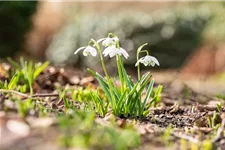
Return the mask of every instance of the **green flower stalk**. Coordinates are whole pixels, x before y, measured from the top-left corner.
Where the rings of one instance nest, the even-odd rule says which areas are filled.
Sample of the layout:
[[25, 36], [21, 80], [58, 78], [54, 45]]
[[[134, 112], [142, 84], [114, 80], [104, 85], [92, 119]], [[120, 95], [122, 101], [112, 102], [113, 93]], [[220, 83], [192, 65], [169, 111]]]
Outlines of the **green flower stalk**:
[[[80, 50], [84, 49], [83, 54], [85, 56], [91, 55], [95, 57], [98, 52], [100, 59], [105, 75], [106, 79], [96, 72], [95, 72], [90, 69], [87, 70], [98, 80], [99, 84], [103, 91], [105, 95], [108, 99], [113, 112], [117, 116], [141, 116], [146, 115], [150, 106], [154, 101], [156, 97], [151, 98], [149, 102], [154, 83], [154, 80], [151, 80], [151, 76], [149, 72], [141, 76], [140, 71], [140, 63], [142, 63], [146, 66], [149, 65], [154, 66], [155, 64], [159, 65], [159, 64], [156, 58], [152, 56], [150, 56], [147, 50], [142, 50], [142, 48], [148, 44], [144, 44], [138, 48], [137, 53], [137, 63], [136, 63], [138, 75], [138, 80], [135, 84], [127, 73], [124, 67], [122, 59], [123, 57], [128, 59], [129, 55], [121, 46], [120, 48], [119, 38], [115, 35], [109, 32], [108, 37], [100, 39], [101, 40], [95, 41], [93, 38], [88, 44], [88, 46], [79, 48], [75, 53], [76, 55]], [[104, 60], [104, 57], [108, 56], [111, 58], [115, 56], [117, 65], [119, 78], [120, 82], [119, 88], [111, 79], [107, 72]], [[93, 96], [95, 102], [99, 102], [99, 103], [103, 109], [104, 106], [101, 98], [98, 94], [97, 96]], [[144, 90], [149, 83], [147, 90], [146, 95], [144, 99], [142, 99], [143, 94], [142, 94]], [[145, 57], [139, 58], [140, 53], [144, 52], [147, 54]], [[99, 43], [102, 43], [105, 48], [102, 53]], [[106, 112], [105, 110], [101, 112]]]
[[[159, 63], [158, 60], [154, 57], [149, 55], [149, 52], [146, 50], [142, 50], [143, 47], [147, 45], [147, 43], [146, 43], [142, 45], [138, 48], [137, 53], [137, 61], [135, 65], [136, 67], [137, 65], [137, 69], [138, 79], [139, 81], [141, 77], [140, 70], [140, 63], [142, 63], [146, 66], [149, 66], [150, 65], [154, 67], [156, 63], [159, 67]], [[140, 53], [146, 53], [147, 55], [145, 57], [139, 58]]]

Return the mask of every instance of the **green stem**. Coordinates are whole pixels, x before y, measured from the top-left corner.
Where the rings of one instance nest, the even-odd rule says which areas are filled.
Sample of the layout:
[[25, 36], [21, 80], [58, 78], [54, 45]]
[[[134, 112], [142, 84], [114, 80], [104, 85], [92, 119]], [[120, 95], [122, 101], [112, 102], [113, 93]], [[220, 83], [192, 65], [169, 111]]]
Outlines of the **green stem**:
[[110, 78], [106, 69], [106, 68], [103, 57], [101, 51], [101, 50], [98, 44], [95, 40], [92, 39], [92, 41], [95, 45], [99, 54], [100, 59], [104, 72], [109, 85], [109, 89], [110, 95], [112, 99], [112, 106], [114, 109], [113, 105], [114, 107], [115, 99], [112, 92], [112, 85], [111, 87], [112, 84]]
[[[121, 56], [117, 55], [116, 56], [117, 64], [118, 72], [120, 80], [121, 88], [121, 93], [125, 92], [124, 91], [124, 78], [122, 68], [123, 70], [122, 66], [123, 68], [122, 63]], [[118, 41], [116, 43], [116, 48], [120, 49], [120, 45]], [[117, 37], [115, 35], [112, 36]]]
[[[140, 64], [138, 64], [137, 68], [138, 80], [139, 82], [140, 78]], [[139, 51], [137, 51], [137, 62], [139, 59]]]
[[123, 85], [124, 86], [123, 78], [121, 65], [120, 56], [117, 55], [116, 58], [117, 62], [118, 72], [120, 80], [121, 88], [121, 93], [125, 92], [124, 91]]
[[[139, 54], [143, 52], [144, 52], [148, 53], [146, 54], [149, 55], [149, 52], [146, 50], [141, 50], [137, 51], [137, 62], [139, 59]], [[138, 76], [138, 80], [140, 80], [141, 76], [140, 71], [140, 64], [138, 64], [137, 69]]]
[[[139, 53], [143, 52], [143, 51], [147, 51], [147, 53], [148, 55], [148, 51], [146, 50], [141, 51], [143, 50], [141, 49], [148, 44], [146, 43], [142, 45], [137, 49], [137, 62], [139, 59]], [[141, 77], [140, 72], [140, 67], [139, 63], [137, 69], [138, 77], [138, 81], [139, 81]]]
[[104, 72], [107, 79], [108, 81], [109, 79], [109, 75], [108, 75], [104, 61], [101, 51], [101, 50], [98, 44], [95, 40], [92, 39], [89, 43], [90, 45], [90, 42], [93, 42], [96, 47], [99, 54], [100, 59]]

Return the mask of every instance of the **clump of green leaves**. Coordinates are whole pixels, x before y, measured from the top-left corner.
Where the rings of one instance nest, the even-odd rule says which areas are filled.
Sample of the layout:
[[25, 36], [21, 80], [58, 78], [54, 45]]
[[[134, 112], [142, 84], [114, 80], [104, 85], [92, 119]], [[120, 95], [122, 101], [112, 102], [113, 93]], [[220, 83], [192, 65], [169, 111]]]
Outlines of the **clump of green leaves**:
[[[154, 80], [149, 81], [151, 77], [150, 73], [146, 73], [141, 79], [141, 80], [136, 83], [133, 82], [130, 77], [126, 74], [125, 69], [123, 73], [124, 74], [124, 78], [126, 78], [126, 81], [124, 85], [125, 89], [122, 89], [114, 84], [112, 84], [113, 82], [114, 81], [110, 81], [112, 85], [108, 84], [107, 80], [103, 78], [100, 74], [96, 73], [97, 74], [93, 74], [97, 79], [106, 96], [109, 100], [114, 114], [118, 116], [127, 116], [125, 117], [132, 116], [142, 116], [148, 113], [148, 109], [150, 106], [150, 104], [156, 99], [152, 99], [150, 103], [146, 104], [150, 97], [153, 88]], [[148, 88], [144, 101], [142, 101], [142, 93], [149, 82], [150, 81]], [[101, 97], [97, 96], [98, 101], [101, 102]], [[113, 94], [110, 94], [110, 90], [112, 90], [111, 93]], [[111, 89], [108, 87], [111, 86]]]
[[219, 94], [216, 95], [216, 96], [218, 99], [225, 100], [225, 95]]
[[24, 101], [19, 100], [15, 101], [17, 102], [18, 111], [21, 117], [25, 117], [28, 113], [29, 111], [34, 110], [36, 104], [35, 103], [32, 99], [28, 98], [30, 99], [22, 100]]
[[9, 58], [9, 62], [12, 64], [15, 69], [13, 73], [14, 73], [13, 77], [12, 78], [8, 84], [6, 80], [4, 84], [2, 82], [0, 86], [5, 89], [11, 90], [12, 89], [17, 89], [22, 91], [20, 92], [25, 92], [26, 89], [29, 89], [31, 96], [33, 93], [33, 85], [36, 78], [49, 64], [49, 62], [41, 63], [35, 63], [35, 64], [31, 61], [25, 61], [22, 57], [20, 60], [20, 64], [16, 62]]
[[[121, 116], [130, 117], [128, 116], [140, 117], [146, 115], [150, 106], [157, 98], [158, 102], [160, 99], [159, 97], [163, 87], [159, 87], [154, 97], [150, 97], [153, 90], [154, 80], [153, 81], [152, 76], [149, 72], [141, 76], [140, 71], [140, 62], [146, 66], [155, 66], [155, 64], [159, 65], [158, 60], [154, 57], [149, 55], [149, 52], [146, 50], [142, 50], [146, 44], [141, 45], [137, 50], [137, 63], [134, 65], [137, 67], [138, 81], [136, 82], [128, 75], [126, 71], [123, 63], [122, 56], [128, 59], [129, 55], [124, 49], [120, 47], [119, 38], [115, 35], [109, 32], [108, 37], [100, 39], [96, 42], [93, 38], [88, 44], [88, 46], [79, 48], [75, 53], [76, 54], [83, 49], [84, 49], [83, 53], [85, 57], [86, 56], [91, 55], [95, 57], [99, 54], [100, 59], [105, 75], [105, 77], [94, 71], [90, 69], [87, 70], [97, 79], [101, 88], [109, 101], [111, 107], [113, 112], [117, 116]], [[105, 58], [108, 54], [111, 58], [116, 56], [116, 62], [118, 70], [118, 74], [120, 85], [116, 85], [116, 78], [112, 79], [107, 72], [103, 57], [103, 54]], [[95, 97], [93, 96], [94, 102], [100, 104], [101, 108], [104, 108], [103, 103], [104, 103], [98, 93]], [[106, 47], [103, 53], [99, 44], [101, 42], [104, 47]], [[146, 56], [139, 58], [140, 53], [146, 53]], [[146, 88], [146, 95], [143, 94]], [[102, 113], [106, 111], [102, 109]]]
[[57, 90], [59, 94], [60, 101], [63, 101], [65, 106], [65, 111], [71, 111], [69, 110], [78, 108], [82, 110], [83, 111], [89, 112], [91, 111], [95, 112], [100, 116], [105, 116], [108, 111], [109, 106], [109, 102], [106, 99], [106, 98], [100, 90], [101, 89], [91, 89], [89, 86], [85, 88], [83, 87], [77, 87], [65, 89], [58, 87]]
[[70, 114], [64, 115], [60, 115], [58, 118], [59, 128], [60, 126], [61, 131], [63, 131], [59, 139], [59, 141], [63, 147], [87, 148], [96, 149], [106, 149], [108, 148], [118, 150], [122, 149], [125, 150], [137, 147], [140, 143], [140, 137], [138, 133], [131, 127], [133, 126], [127, 126], [123, 129], [121, 129], [115, 125], [111, 124], [105, 125], [101, 125], [95, 122], [95, 113], [93, 112], [87, 112], [75, 110], [71, 110]]
[[208, 125], [210, 128], [216, 128], [214, 129], [218, 128], [218, 123], [219, 117], [220, 119], [219, 113], [218, 113], [215, 111], [214, 111], [212, 116], [209, 116], [207, 117]]

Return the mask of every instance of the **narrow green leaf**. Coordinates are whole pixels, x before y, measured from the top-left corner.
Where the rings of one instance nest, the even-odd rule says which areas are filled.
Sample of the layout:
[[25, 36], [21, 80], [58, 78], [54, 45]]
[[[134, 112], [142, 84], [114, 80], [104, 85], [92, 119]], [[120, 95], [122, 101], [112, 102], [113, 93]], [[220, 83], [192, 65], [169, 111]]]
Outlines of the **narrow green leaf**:
[[144, 108], [146, 104], [149, 99], [153, 88], [154, 83], [154, 79], [153, 81], [152, 79], [148, 87], [146, 94], [146, 96], [142, 104], [142, 111], [144, 111]]
[[10, 90], [17, 85], [17, 84], [19, 80], [20, 74], [18, 73], [16, 73], [12, 78], [9, 83], [8, 86], [9, 91]]
[[125, 98], [128, 91], [128, 89], [125, 89], [124, 93], [122, 95], [119, 100], [117, 104], [118, 105], [118, 109], [122, 110], [122, 109], [124, 105], [125, 104], [121, 102], [125, 102], [126, 99]]
[[109, 107], [104, 107], [104, 104], [98, 93], [97, 92], [94, 96], [93, 93], [91, 93], [92, 100], [93, 99], [98, 101], [96, 102], [95, 103], [96, 106], [99, 104], [101, 108], [101, 109], [101, 112], [100, 112], [99, 111], [100, 111], [100, 110], [98, 110], [98, 114], [99, 113], [101, 113], [99, 114], [104, 117], [107, 112], [107, 108]]
[[13, 66], [14, 67], [17, 69], [20, 69], [20, 66], [16, 61], [12, 60], [9, 56], [7, 59]]
[[112, 87], [113, 94], [115, 95], [116, 101], [117, 103], [119, 100], [121, 95], [117, 89], [116, 87]]
[[104, 78], [102, 78], [100, 74], [96, 73], [96, 77], [99, 83], [107, 97], [111, 102], [111, 99], [113, 98], [111, 98], [108, 86], [106, 82], [105, 83]]
[[3, 89], [4, 89], [4, 83], [3, 85], [2, 81], [0, 81], [0, 88]]
[[128, 95], [129, 96], [133, 95], [133, 94], [136, 90], [139, 85], [139, 82], [137, 82], [132, 89]]
[[22, 56], [20, 59], [21, 68], [25, 68], [26, 64], [25, 66], [26, 60], [25, 62]]
[[140, 94], [141, 94], [149, 82], [151, 77], [151, 75], [149, 75], [143, 83], [140, 83], [141, 86], [139, 87], [138, 92]]
[[95, 78], [97, 76], [95, 72], [89, 68], [87, 68], [87, 71], [93, 75]]
[[136, 92], [137, 87], [139, 86], [139, 82], [137, 82], [132, 89], [128, 94], [126, 97], [126, 99], [123, 103], [122, 105], [124, 106], [126, 102], [127, 103], [125, 107], [129, 107], [130, 103], [135, 103], [135, 101], [131, 101], [132, 97], [133, 97], [135, 92]]
[[158, 86], [155, 93], [156, 98], [156, 102], [160, 102], [161, 98], [161, 95], [163, 87], [162, 85], [158, 85]]
[[37, 76], [40, 75], [41, 72], [45, 70], [44, 69], [49, 65], [49, 62], [46, 62], [36, 68], [35, 69], [34, 76], [33, 74], [33, 79], [36, 79]]
[[120, 82], [121, 86], [121, 92], [123, 92], [124, 88], [124, 83], [125, 85], [124, 80], [124, 78], [122, 70], [123, 69], [122, 65], [121, 56], [117, 55], [116, 57], [117, 61], [117, 65], [119, 77]]
[[70, 107], [69, 100], [65, 97], [63, 97], [63, 100], [66, 108], [69, 109]]
[[145, 73], [143, 76], [142, 76], [140, 80], [140, 84], [142, 84], [146, 79], [147, 78], [150, 76], [151, 78], [150, 72]]
[[139, 112], [140, 105], [139, 102], [141, 100], [140, 97], [136, 91], [129, 100], [128, 107], [130, 112], [132, 112], [132, 114], [137, 114], [137, 112]]
[[122, 71], [124, 79], [125, 84], [126, 83], [130, 90], [131, 90], [134, 85], [133, 81], [131, 79], [128, 75], [125, 69], [124, 68], [123, 64], [122, 63]]

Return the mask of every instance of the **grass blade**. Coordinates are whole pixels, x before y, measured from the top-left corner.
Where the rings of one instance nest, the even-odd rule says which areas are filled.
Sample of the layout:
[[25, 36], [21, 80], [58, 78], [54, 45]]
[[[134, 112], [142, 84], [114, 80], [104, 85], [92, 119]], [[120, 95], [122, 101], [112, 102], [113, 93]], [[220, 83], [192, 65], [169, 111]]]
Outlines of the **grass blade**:
[[49, 62], [46, 62], [42, 64], [43, 65], [37, 66], [35, 67], [35, 71], [33, 77], [34, 80], [38, 75], [40, 75], [41, 72], [45, 70], [44, 69], [49, 65]]
[[152, 79], [148, 87], [146, 94], [146, 96], [142, 104], [142, 111], [144, 111], [144, 108], [147, 102], [150, 97], [153, 87], [154, 83], [154, 79], [153, 81]]
[[13, 60], [9, 57], [7, 59], [16, 69], [20, 69], [20, 65], [15, 61]]
[[10, 90], [15, 86], [16, 86], [19, 80], [20, 74], [18, 73], [16, 73], [12, 78], [10, 81], [8, 85], [8, 89]]
[[111, 98], [108, 86], [106, 82], [105, 83], [104, 79], [100, 74], [96, 73], [96, 77], [98, 81], [104, 92], [110, 101], [111, 101]]
[[90, 73], [96, 78], [96, 76], [97, 76], [95, 72], [89, 68], [87, 68], [87, 71]]

